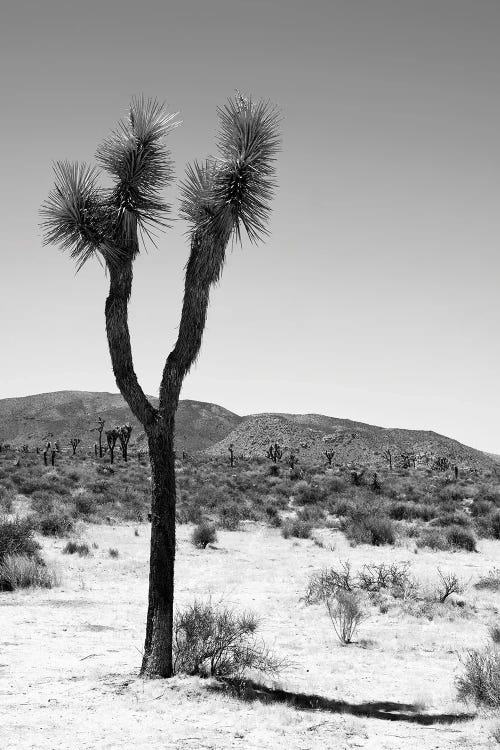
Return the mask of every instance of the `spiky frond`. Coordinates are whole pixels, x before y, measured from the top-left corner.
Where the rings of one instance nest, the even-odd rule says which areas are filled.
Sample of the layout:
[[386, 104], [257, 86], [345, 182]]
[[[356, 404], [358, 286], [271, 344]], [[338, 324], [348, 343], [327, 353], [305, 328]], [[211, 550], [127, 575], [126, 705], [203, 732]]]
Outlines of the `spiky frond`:
[[78, 270], [91, 257], [96, 253], [100, 253], [111, 262], [118, 252], [106, 243], [107, 214], [102, 194], [96, 184], [99, 171], [87, 165], [63, 161], [54, 163], [55, 185], [41, 209], [43, 240], [45, 244], [58, 244], [62, 249], [71, 251], [71, 255], [77, 262]]
[[214, 186], [217, 167], [214, 159], [209, 158], [201, 163], [195, 161], [192, 165], [188, 164], [186, 168], [186, 178], [180, 185], [181, 198], [180, 207], [180, 216], [189, 222], [193, 231], [206, 226], [213, 218], [215, 209], [214, 198]]
[[230, 224], [237, 240], [241, 242], [241, 226], [245, 229], [251, 241], [255, 242], [268, 233], [266, 227], [270, 212], [270, 205], [276, 185], [275, 178], [275, 160], [280, 147], [280, 112], [268, 101], [261, 100], [256, 103], [237, 92], [235, 97], [229, 99], [226, 105], [218, 108], [219, 123], [218, 144], [221, 161], [215, 178], [214, 195], [218, 227], [217, 232], [225, 233]]
[[164, 137], [180, 124], [176, 119], [177, 114], [169, 114], [163, 105], [156, 100], [140, 97], [132, 100], [127, 118], [119, 123], [118, 127], [97, 149], [96, 158], [103, 169], [107, 171], [115, 181], [115, 186], [109, 191], [108, 200], [110, 205], [116, 212], [116, 229], [125, 245], [134, 235], [136, 226], [149, 236], [152, 227], [165, 227], [170, 208], [161, 196], [160, 191], [166, 187], [173, 177], [173, 167], [169, 152], [164, 143]]

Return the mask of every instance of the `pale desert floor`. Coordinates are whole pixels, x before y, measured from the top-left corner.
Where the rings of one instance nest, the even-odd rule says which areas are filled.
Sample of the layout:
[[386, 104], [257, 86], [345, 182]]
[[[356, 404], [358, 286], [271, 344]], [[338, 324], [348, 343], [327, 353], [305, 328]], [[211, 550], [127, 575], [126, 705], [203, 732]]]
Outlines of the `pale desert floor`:
[[[422, 715], [464, 714], [475, 709], [456, 703], [454, 680], [460, 669], [457, 653], [486, 643], [488, 626], [498, 620], [499, 595], [475, 590], [471, 584], [500, 561], [500, 542], [480, 542], [479, 554], [412, 551], [409, 547], [350, 547], [339, 532], [316, 532], [327, 546], [321, 548], [311, 540], [284, 540], [278, 530], [251, 525], [239, 532], [220, 532], [216, 549], [196, 550], [190, 543], [191, 526], [178, 527], [177, 604], [208, 596], [255, 611], [262, 619], [261, 635], [276, 652], [294, 662], [280, 677], [279, 686], [288, 691], [314, 694], [345, 703], [343, 710], [301, 711], [281, 703], [241, 702], [210, 689], [211, 681], [183, 677], [146, 683], [137, 677], [144, 634], [147, 590], [149, 527], [141, 524], [136, 538], [133, 525], [81, 527], [81, 539], [99, 546], [88, 559], [60, 554], [66, 540], [44, 541], [45, 559], [57, 561], [62, 574], [62, 586], [51, 590], [32, 590], [0, 595], [0, 749], [83, 748], [284, 748], [288, 750], [316, 748], [361, 748], [382, 749], [497, 748], [490, 732], [499, 721], [490, 713], [480, 712], [475, 719], [420, 725]], [[311, 571], [347, 559], [358, 569], [363, 563], [410, 560], [413, 574], [422, 581], [436, 582], [438, 568], [455, 571], [470, 582], [463, 598], [477, 610], [465, 618], [455, 607], [451, 619], [439, 616], [431, 620], [404, 615], [396, 609], [382, 615], [375, 607], [357, 634], [363, 645], [339, 646], [324, 607], [306, 607], [300, 600]], [[354, 716], [356, 705], [372, 703], [374, 718]], [[400, 704], [389, 708], [399, 720], [384, 719], [384, 702]], [[118, 559], [109, 558], [109, 547], [119, 549]]]

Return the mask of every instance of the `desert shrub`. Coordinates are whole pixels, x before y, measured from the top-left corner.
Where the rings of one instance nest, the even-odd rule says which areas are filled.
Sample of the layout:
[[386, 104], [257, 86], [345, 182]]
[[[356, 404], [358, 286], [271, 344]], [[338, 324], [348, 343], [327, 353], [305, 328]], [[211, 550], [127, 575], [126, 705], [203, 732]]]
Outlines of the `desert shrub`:
[[419, 503], [403, 501], [392, 504], [389, 510], [389, 515], [392, 519], [400, 521], [403, 520], [414, 520], [419, 519], [427, 522], [435, 518], [437, 514], [435, 506], [430, 504]]
[[62, 496], [69, 495], [71, 490], [71, 483], [64, 477], [60, 477], [56, 474], [49, 473], [37, 479], [27, 478], [22, 481], [19, 486], [19, 491], [25, 495], [31, 495], [36, 491], [42, 491], [44, 490], [52, 494], [56, 494]]
[[497, 645], [500, 645], [500, 625], [494, 625], [490, 627], [489, 632], [490, 637], [493, 643]]
[[489, 533], [494, 539], [500, 539], [500, 510], [496, 510], [489, 514], [487, 521], [488, 521]]
[[191, 539], [194, 546], [200, 549], [205, 549], [210, 544], [217, 542], [217, 533], [214, 525], [207, 522], [201, 522], [193, 531]]
[[108, 551], [109, 557], [116, 559], [119, 557], [119, 553], [118, 549], [114, 548], [109, 548]]
[[34, 523], [32, 519], [27, 518], [23, 519], [18, 518], [10, 519], [4, 518], [0, 520], [0, 562], [8, 555], [23, 556], [31, 558], [38, 557], [38, 553], [41, 548], [39, 544], [35, 539], [33, 534], [34, 530]]
[[491, 487], [482, 487], [479, 492], [478, 499], [483, 500], [490, 503], [494, 506], [500, 509], [500, 492], [498, 489]]
[[218, 513], [220, 526], [224, 529], [231, 531], [236, 531], [238, 528], [241, 521], [245, 519], [245, 514], [240, 506], [235, 502], [229, 503], [220, 507]]
[[341, 517], [349, 518], [356, 514], [358, 506], [354, 499], [348, 496], [330, 498], [328, 505], [328, 511], [332, 514]]
[[476, 551], [476, 540], [474, 535], [470, 530], [457, 526], [450, 526], [446, 533], [446, 537], [450, 546], [458, 549], [462, 549], [471, 552]]
[[325, 602], [339, 591], [343, 591], [352, 592], [357, 585], [351, 573], [351, 567], [349, 562], [345, 561], [341, 565], [340, 569], [332, 568], [326, 568], [311, 574], [304, 597], [304, 602], [309, 605]]
[[494, 708], [500, 708], [500, 650], [494, 647], [483, 652], [476, 650], [469, 650], [463, 662], [465, 672], [457, 679], [457, 691], [459, 699]]
[[95, 501], [93, 496], [85, 493], [77, 495], [74, 500], [75, 509], [75, 513], [82, 516], [87, 517], [95, 513], [96, 509]]
[[274, 505], [267, 504], [264, 509], [266, 515], [266, 519], [271, 526], [276, 527], [281, 526], [281, 518], [277, 509]]
[[475, 498], [470, 508], [471, 515], [476, 518], [480, 518], [489, 514], [495, 509], [496, 505], [489, 500], [479, 497]]
[[38, 515], [36, 523], [37, 523], [37, 529], [42, 535], [47, 536], [62, 537], [71, 533], [74, 529], [74, 525], [72, 520], [66, 511], [59, 509], [55, 509], [46, 513]]
[[0, 591], [13, 591], [19, 588], [35, 587], [46, 588], [51, 588], [60, 584], [60, 578], [54, 568], [47, 566], [40, 558], [23, 555], [11, 554], [4, 556], [0, 563]]
[[4, 513], [11, 513], [13, 508], [13, 504], [14, 496], [12, 492], [8, 490], [4, 487], [0, 487], [0, 510]]
[[281, 530], [282, 536], [286, 539], [292, 537], [304, 539], [309, 538], [313, 528], [313, 524], [310, 522], [297, 517], [292, 519], [286, 519], [282, 524]]
[[464, 586], [456, 574], [452, 572], [444, 573], [438, 568], [438, 572], [440, 579], [440, 583], [437, 589], [437, 596], [440, 603], [444, 603], [451, 594], [458, 594], [462, 593]]
[[343, 645], [351, 643], [358, 626], [365, 617], [358, 598], [355, 593], [351, 592], [338, 590], [326, 603], [329, 616], [336, 634]]
[[347, 490], [347, 486], [345, 480], [339, 476], [334, 476], [327, 479], [325, 485], [325, 489], [328, 494], [339, 494]]
[[395, 540], [395, 533], [393, 525], [390, 518], [385, 515], [375, 515], [363, 514], [351, 520], [345, 524], [344, 530], [348, 538], [357, 543], [365, 543], [377, 546], [388, 544], [394, 544]]
[[443, 507], [451, 508], [461, 502], [465, 496], [464, 490], [461, 486], [454, 484], [446, 484], [438, 491], [437, 495], [440, 505]]
[[77, 554], [80, 556], [88, 556], [90, 553], [89, 546], [85, 543], [79, 543], [75, 541], [68, 541], [64, 548], [62, 549], [63, 554]]
[[448, 526], [452, 526], [469, 527], [471, 523], [471, 518], [466, 514], [462, 511], [454, 511], [443, 514], [439, 516], [436, 523], [441, 526], [447, 527]]
[[41, 514], [47, 513], [52, 511], [54, 507], [54, 495], [46, 490], [35, 490], [31, 496], [31, 508], [33, 512]]
[[390, 564], [364, 564], [357, 576], [357, 584], [359, 588], [374, 594], [388, 588], [396, 598], [406, 598], [412, 594], [416, 594], [417, 584], [409, 572], [410, 567], [410, 563], [399, 563], [395, 562]]
[[326, 497], [325, 489], [319, 485], [315, 484], [310, 484], [304, 480], [300, 480], [295, 486], [294, 491], [295, 501], [297, 505], [315, 505], [321, 503]]
[[423, 529], [416, 541], [417, 547], [443, 551], [448, 549], [450, 545], [445, 535], [441, 530], [434, 528], [427, 529]]
[[192, 675], [227, 677], [243, 677], [247, 670], [256, 670], [265, 674], [277, 675], [285, 663], [275, 657], [255, 636], [259, 623], [254, 614], [246, 612], [239, 613], [219, 603], [196, 601], [176, 613], [174, 620], [173, 650], [174, 672]]
[[500, 590], [500, 568], [494, 568], [489, 571], [487, 575], [479, 579], [473, 586], [477, 589], [486, 589], [495, 592]]

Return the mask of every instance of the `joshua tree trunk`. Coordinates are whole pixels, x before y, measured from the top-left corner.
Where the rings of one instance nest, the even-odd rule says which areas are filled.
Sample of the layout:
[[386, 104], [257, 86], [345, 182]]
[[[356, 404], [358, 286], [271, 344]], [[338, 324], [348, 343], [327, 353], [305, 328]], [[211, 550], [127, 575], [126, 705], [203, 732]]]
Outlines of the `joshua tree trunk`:
[[145, 643], [141, 674], [146, 677], [166, 677], [172, 675], [172, 639], [175, 547], [175, 506], [176, 502], [175, 463], [173, 446], [174, 422], [173, 418], [166, 424], [151, 431], [148, 436], [152, 477], [151, 538], [149, 585], [149, 596]]
[[175, 508], [176, 502], [174, 440], [175, 411], [177, 407], [180, 389], [177, 378], [164, 376], [159, 411], [152, 406], [139, 385], [134, 371], [128, 326], [128, 314], [127, 309], [132, 287], [132, 264], [128, 263], [118, 267], [109, 266], [110, 290], [105, 309], [108, 340], [115, 377], [119, 388], [134, 414], [144, 426], [148, 439], [152, 476], [151, 538], [148, 608], [145, 643], [141, 674], [146, 677], [170, 677], [172, 673], [172, 635], [175, 549]]

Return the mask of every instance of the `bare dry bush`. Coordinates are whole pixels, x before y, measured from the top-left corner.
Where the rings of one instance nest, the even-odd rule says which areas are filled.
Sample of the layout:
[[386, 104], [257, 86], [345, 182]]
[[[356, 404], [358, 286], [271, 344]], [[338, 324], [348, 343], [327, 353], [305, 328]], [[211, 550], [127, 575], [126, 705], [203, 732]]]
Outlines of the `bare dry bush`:
[[195, 601], [176, 614], [174, 622], [174, 672], [193, 675], [243, 678], [250, 669], [264, 674], [277, 675], [286, 665], [285, 661], [278, 658], [261, 642], [255, 636], [260, 622], [253, 613], [248, 612], [238, 613], [220, 603]]
[[350, 644], [360, 623], [366, 616], [355, 593], [351, 592], [338, 590], [334, 595], [326, 601], [327, 610], [335, 632], [338, 638], [343, 645]]

